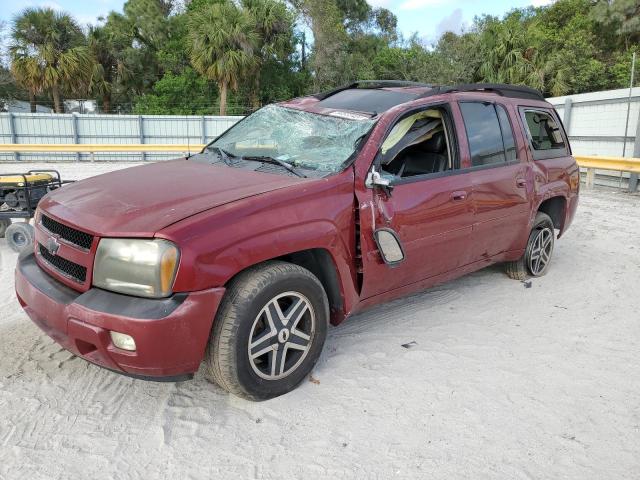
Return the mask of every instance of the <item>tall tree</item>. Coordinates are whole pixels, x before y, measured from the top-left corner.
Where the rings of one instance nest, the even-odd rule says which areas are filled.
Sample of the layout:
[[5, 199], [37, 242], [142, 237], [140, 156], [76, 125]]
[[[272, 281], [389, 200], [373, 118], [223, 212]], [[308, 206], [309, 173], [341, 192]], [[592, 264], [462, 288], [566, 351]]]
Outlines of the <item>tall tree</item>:
[[239, 8], [236, 4], [230, 2], [205, 5], [190, 12], [188, 33], [189, 39], [189, 57], [194, 68], [209, 80], [214, 81], [218, 84], [220, 96], [220, 115], [226, 115], [228, 89], [237, 90], [242, 76], [253, 70], [256, 61], [254, 53], [258, 42], [255, 19], [243, 9]]
[[520, 12], [516, 11], [505, 22], [493, 17], [485, 17], [482, 21], [482, 34], [481, 45], [483, 61], [479, 68], [479, 74], [482, 81], [494, 83], [525, 84], [542, 91], [545, 86], [545, 72], [541, 65], [542, 60], [539, 56], [536, 48], [532, 46], [527, 35], [527, 31], [521, 23]]
[[[174, 51], [179, 51], [182, 44], [179, 37], [187, 35], [179, 23], [174, 21], [178, 16], [172, 14], [174, 2], [169, 0], [126, 0], [122, 13], [112, 12], [106, 17], [99, 40], [94, 46], [101, 51], [103, 46], [107, 48], [111, 59], [105, 58], [108, 62], [102, 66], [108, 68], [115, 58], [118, 65], [114, 81], [110, 82], [111, 94], [120, 103], [135, 103], [136, 98], [149, 92], [166, 71], [171, 71], [178, 63], [183, 68], [189, 64], [178, 59], [174, 62]], [[172, 50], [169, 54], [166, 49]], [[167, 66], [162, 62], [166, 60]]]
[[452, 84], [469, 83], [473, 82], [477, 71], [482, 61], [482, 57], [480, 51], [480, 35], [474, 31], [459, 34], [451, 32], [445, 32], [438, 41], [433, 50], [433, 69], [431, 75], [426, 75], [426, 79], [430, 82], [440, 84]]
[[293, 53], [293, 17], [283, 2], [278, 0], [242, 0], [242, 6], [253, 19], [255, 23], [257, 41], [254, 56], [254, 71], [250, 74], [253, 78], [253, 84], [250, 89], [252, 107], [257, 109], [260, 105], [260, 91], [261, 73], [264, 66], [269, 60], [284, 61]]
[[314, 89], [319, 90], [328, 88], [342, 81], [346, 72], [346, 61], [348, 57], [347, 45], [349, 38], [345, 25], [345, 16], [335, 0], [292, 0], [293, 4], [308, 24], [313, 34], [313, 46], [311, 60], [311, 64], [314, 76]]
[[610, 28], [613, 28], [616, 34], [623, 39], [625, 47], [628, 49], [635, 42], [640, 41], [640, 1], [636, 0], [597, 0], [593, 13], [593, 17], [599, 22]]
[[[27, 8], [14, 20], [11, 36], [10, 54], [14, 71], [31, 73], [28, 77], [37, 84], [38, 89], [46, 89], [50, 91], [54, 101], [54, 105], [56, 113], [62, 113], [62, 95], [66, 92], [73, 92], [85, 88], [90, 81], [93, 70], [93, 62], [83, 33], [77, 22], [70, 15], [48, 8]], [[37, 72], [42, 75], [36, 80], [35, 76]]]
[[37, 110], [36, 96], [40, 93], [43, 87], [43, 79], [44, 75], [41, 66], [35, 58], [21, 55], [12, 55], [11, 71], [17, 83], [28, 92], [31, 113], [35, 113]]
[[118, 41], [118, 37], [113, 35], [110, 29], [106, 26], [90, 26], [88, 33], [88, 44], [95, 63], [89, 91], [102, 99], [102, 111], [110, 114], [112, 106], [112, 98], [113, 92], [119, 82], [127, 75], [128, 71], [122, 56], [122, 50], [127, 47]]

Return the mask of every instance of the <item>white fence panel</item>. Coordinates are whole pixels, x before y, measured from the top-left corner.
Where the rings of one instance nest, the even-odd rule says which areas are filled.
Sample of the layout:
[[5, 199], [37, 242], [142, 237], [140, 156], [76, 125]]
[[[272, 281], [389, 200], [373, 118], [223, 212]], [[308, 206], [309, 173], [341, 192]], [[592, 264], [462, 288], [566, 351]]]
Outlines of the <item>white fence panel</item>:
[[[634, 147], [640, 139], [636, 138], [639, 130], [640, 106], [640, 87], [631, 89], [631, 97], [629, 89], [621, 89], [588, 93], [546, 99], [555, 106], [568, 129], [568, 133], [574, 154], [579, 155], [621, 156], [634, 157]], [[606, 171], [597, 171], [597, 183], [614, 186], [627, 185], [629, 174]], [[627, 125], [627, 110], [629, 112]]]
[[[0, 143], [59, 144], [204, 144], [214, 139], [243, 117], [236, 116], [177, 116], [143, 115], [58, 114], [0, 113]], [[119, 161], [162, 160], [176, 157], [176, 154], [151, 153], [145, 154], [116, 153], [86, 154], [44, 154], [38, 153], [4, 154], [0, 153], [0, 161], [8, 161], [21, 160], [33, 162], [42, 161], [71, 161], [76, 160]]]

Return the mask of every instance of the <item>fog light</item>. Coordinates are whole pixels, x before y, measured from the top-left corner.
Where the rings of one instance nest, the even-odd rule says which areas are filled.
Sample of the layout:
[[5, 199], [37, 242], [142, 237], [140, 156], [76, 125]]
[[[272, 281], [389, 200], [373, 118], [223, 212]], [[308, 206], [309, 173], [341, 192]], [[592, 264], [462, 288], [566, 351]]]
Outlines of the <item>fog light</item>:
[[111, 339], [114, 345], [119, 348], [125, 350], [131, 351], [135, 351], [136, 347], [135, 340], [130, 336], [119, 332], [111, 331], [110, 333]]

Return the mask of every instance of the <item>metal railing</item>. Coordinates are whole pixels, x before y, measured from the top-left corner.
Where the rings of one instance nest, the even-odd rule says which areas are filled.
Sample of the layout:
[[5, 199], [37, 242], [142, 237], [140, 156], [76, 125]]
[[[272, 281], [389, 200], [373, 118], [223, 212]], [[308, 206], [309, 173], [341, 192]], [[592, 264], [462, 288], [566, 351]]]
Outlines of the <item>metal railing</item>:
[[196, 152], [202, 150], [205, 144], [0, 144], [0, 152], [15, 153], [48, 153], [53, 152], [76, 153], [120, 152], [134, 152], [138, 153], [151, 152]]
[[[173, 144], [38, 144], [14, 144], [0, 144], [0, 154], [12, 154], [13, 162], [17, 160], [36, 163], [75, 162], [138, 162], [167, 160], [179, 156], [201, 152], [205, 144], [201, 143]], [[12, 160], [0, 160], [0, 163], [12, 162]]]
[[200, 151], [204, 147], [205, 143], [187, 144], [152, 144], [132, 143], [124, 145], [113, 145], [105, 143], [88, 143], [84, 144], [64, 143], [54, 145], [48, 144], [5, 143], [0, 145], [0, 152], [20, 153], [35, 152], [61, 152], [82, 153], [105, 152], [173, 152]]
[[619, 157], [599, 156], [575, 156], [576, 161], [580, 167], [586, 169], [586, 176], [585, 181], [587, 189], [594, 187], [596, 170], [607, 171], [627, 172], [631, 173], [640, 174], [640, 158]]

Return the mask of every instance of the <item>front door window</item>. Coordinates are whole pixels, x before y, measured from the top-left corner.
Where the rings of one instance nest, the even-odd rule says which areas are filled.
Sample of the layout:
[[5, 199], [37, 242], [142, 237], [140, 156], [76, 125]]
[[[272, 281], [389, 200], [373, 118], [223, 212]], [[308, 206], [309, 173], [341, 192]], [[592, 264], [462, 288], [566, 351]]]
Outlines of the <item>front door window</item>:
[[447, 125], [445, 123], [445, 112], [441, 109], [430, 109], [409, 115], [396, 123], [381, 147], [381, 168], [383, 172], [398, 178], [404, 178], [445, 172], [453, 169], [454, 165]]

